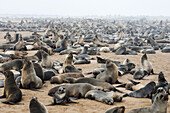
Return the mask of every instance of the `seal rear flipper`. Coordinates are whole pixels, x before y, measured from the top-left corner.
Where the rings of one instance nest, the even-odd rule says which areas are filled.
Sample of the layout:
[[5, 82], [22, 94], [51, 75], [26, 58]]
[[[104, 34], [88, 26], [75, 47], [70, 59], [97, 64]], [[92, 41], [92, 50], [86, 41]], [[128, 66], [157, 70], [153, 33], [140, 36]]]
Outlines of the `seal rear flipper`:
[[118, 81], [118, 80], [114, 83], [117, 84], [122, 84], [124, 83]]
[[123, 98], [129, 96], [129, 94], [126, 94], [121, 97]]
[[31, 82], [30, 85], [30, 90], [34, 91], [43, 92], [45, 91], [38, 90], [33, 87], [35, 87], [35, 83], [33, 82]]
[[5, 104], [16, 105], [24, 105], [24, 103], [16, 103], [7, 101], [1, 100], [1, 102]]
[[46, 104], [48, 105], [44, 105], [47, 106], [54, 106], [56, 104]]
[[141, 82], [137, 82], [130, 79], [128, 79], [129, 81], [135, 85], [139, 84]]
[[7, 96], [4, 95], [0, 96], [0, 98], [7, 98], [5, 97]]
[[115, 88], [113, 91], [116, 91], [120, 93], [124, 93], [126, 92], [120, 91], [120, 90]]
[[123, 84], [119, 85], [114, 87], [125, 87], [126, 85], [127, 84]]

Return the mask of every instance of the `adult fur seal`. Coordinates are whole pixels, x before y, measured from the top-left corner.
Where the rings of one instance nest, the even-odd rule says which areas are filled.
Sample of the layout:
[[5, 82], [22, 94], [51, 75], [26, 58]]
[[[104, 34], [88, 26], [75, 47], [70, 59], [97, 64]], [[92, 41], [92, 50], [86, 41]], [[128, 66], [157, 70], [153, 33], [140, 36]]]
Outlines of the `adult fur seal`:
[[103, 72], [99, 72], [101, 73], [97, 75], [96, 78], [97, 79], [101, 80], [105, 82], [107, 82], [111, 84], [113, 84], [117, 82], [118, 82], [118, 69], [116, 65], [109, 60], [107, 60], [106, 65], [106, 70]]
[[113, 91], [117, 91], [122, 93], [123, 92], [117, 89], [113, 86], [110, 84], [106, 82], [103, 82], [103, 81], [92, 78], [88, 78], [84, 77], [85, 78], [74, 79], [76, 78], [68, 78], [64, 81], [66, 81], [70, 83], [87, 83], [92, 84], [92, 85], [101, 87], [105, 90]]
[[22, 69], [22, 73], [21, 82], [23, 88], [30, 88], [32, 90], [36, 90], [33, 88], [41, 88], [42, 86], [42, 81], [36, 74], [33, 63], [26, 58], [24, 60], [24, 65]]
[[50, 57], [48, 53], [47, 53], [43, 50], [41, 50], [42, 59], [41, 62], [42, 67], [45, 67], [52, 68], [53, 64]]
[[150, 73], [154, 74], [153, 68], [151, 63], [148, 59], [146, 53], [141, 57], [141, 62], [144, 69], [145, 70], [147, 71], [148, 75], [150, 75]]
[[119, 106], [121, 107], [113, 107], [108, 109], [105, 113], [124, 113], [125, 109], [125, 107], [123, 106]]
[[17, 86], [14, 79], [14, 74], [10, 71], [6, 71], [4, 72], [3, 72], [5, 76], [4, 92], [3, 96], [0, 97], [1, 98], [6, 98], [6, 101], [1, 101], [2, 103], [9, 104], [13, 104], [11, 105], [16, 104], [20, 104], [22, 103], [18, 103], [16, 102], [20, 102], [22, 98], [22, 93], [21, 91]]
[[13, 70], [11, 69], [18, 71], [20, 71], [22, 69], [23, 65], [23, 60], [21, 59], [14, 59], [16, 60], [9, 61], [3, 64], [2, 65], [0, 68], [0, 70], [1, 72], [9, 70]]
[[160, 92], [155, 98], [153, 103], [151, 107], [142, 108], [136, 109], [134, 109], [126, 113], [167, 113], [168, 101], [168, 94], [166, 93], [162, 93]]
[[166, 92], [169, 93], [168, 83], [164, 76], [163, 72], [160, 72], [158, 76], [158, 83], [156, 87], [156, 91], [159, 87], [163, 87]]
[[85, 96], [85, 98], [93, 99], [100, 102], [111, 105], [113, 105], [116, 100], [118, 102], [122, 101], [122, 97], [118, 96], [115, 92], [111, 91], [110, 92], [106, 92], [99, 90], [91, 90], [87, 92]]
[[33, 97], [30, 102], [29, 107], [30, 113], [48, 113], [48, 112], [46, 108], [43, 104], [38, 101], [36, 97]]
[[143, 98], [152, 98], [152, 94], [154, 93], [155, 89], [156, 83], [152, 81], [152, 82], [149, 83], [144, 87], [138, 90], [130, 92], [130, 93], [123, 95], [123, 97], [130, 96], [130, 97]]
[[[91, 90], [98, 89], [96, 90], [101, 89], [103, 88], [92, 85], [88, 83], [75, 83], [77, 84], [62, 85], [62, 88], [63, 86], [66, 90], [66, 93], [68, 97], [73, 97], [78, 98], [78, 99], [82, 97], [83, 98], [84, 98], [86, 93]], [[53, 96], [60, 86], [57, 86], [49, 90], [48, 95]]]

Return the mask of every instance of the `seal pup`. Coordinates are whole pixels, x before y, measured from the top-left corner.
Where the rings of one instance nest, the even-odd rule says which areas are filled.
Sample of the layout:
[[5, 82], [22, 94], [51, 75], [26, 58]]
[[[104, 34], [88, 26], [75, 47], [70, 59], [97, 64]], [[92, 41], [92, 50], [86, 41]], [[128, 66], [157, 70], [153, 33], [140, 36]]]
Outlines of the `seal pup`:
[[0, 98], [6, 98], [6, 101], [1, 101], [2, 103], [14, 105], [15, 104], [24, 104], [22, 103], [18, 103], [16, 102], [20, 102], [22, 98], [22, 93], [21, 91], [17, 86], [14, 79], [14, 75], [13, 72], [9, 71], [6, 71], [2, 73], [5, 75], [4, 91], [3, 97], [2, 95]]
[[101, 80], [105, 82], [107, 82], [111, 84], [118, 83], [118, 69], [116, 65], [109, 60], [107, 60], [106, 65], [106, 70], [103, 72], [99, 72], [101, 73], [97, 75], [96, 78], [97, 79]]
[[138, 90], [130, 92], [130, 93], [123, 95], [123, 97], [130, 96], [130, 97], [143, 98], [152, 98], [152, 94], [154, 93], [156, 84], [156, 83], [152, 81], [150, 82], [144, 87]]
[[33, 97], [30, 102], [29, 107], [29, 109], [30, 113], [48, 113], [48, 112], [45, 106], [37, 100], [37, 97]]
[[[74, 97], [78, 99], [80, 98], [84, 98], [86, 93], [91, 90], [97, 89], [98, 90], [102, 90], [102, 88], [97, 86], [92, 85], [88, 83], [74, 83], [76, 84], [62, 85], [62, 88], [63, 86], [66, 90], [66, 95], [69, 97]], [[57, 86], [49, 90], [48, 94], [49, 96], [53, 96], [60, 86]]]
[[124, 113], [125, 109], [125, 107], [123, 106], [119, 106], [121, 107], [115, 107], [109, 108], [108, 111], [107, 109], [105, 113]]
[[32, 90], [36, 90], [33, 88], [41, 88], [42, 86], [42, 81], [36, 74], [33, 63], [26, 58], [24, 60], [24, 65], [22, 69], [21, 83], [23, 88], [30, 88]]
[[85, 76], [81, 73], [64, 73], [66, 74], [61, 74], [57, 76], [53, 76], [50, 80], [50, 83], [53, 84], [55, 83], [60, 84], [66, 82], [65, 79], [68, 78], [80, 78]]
[[161, 92], [157, 94], [151, 107], [147, 107], [143, 108], [135, 109], [132, 110], [127, 112], [128, 113], [167, 113], [168, 101], [168, 94], [167, 93], [163, 93]]
[[65, 87], [61, 86], [60, 86], [53, 96], [52, 104], [47, 105], [45, 106], [59, 105], [66, 105], [66, 103], [76, 103], [78, 102], [74, 102], [70, 99], [69, 98], [66, 94], [66, 90]]

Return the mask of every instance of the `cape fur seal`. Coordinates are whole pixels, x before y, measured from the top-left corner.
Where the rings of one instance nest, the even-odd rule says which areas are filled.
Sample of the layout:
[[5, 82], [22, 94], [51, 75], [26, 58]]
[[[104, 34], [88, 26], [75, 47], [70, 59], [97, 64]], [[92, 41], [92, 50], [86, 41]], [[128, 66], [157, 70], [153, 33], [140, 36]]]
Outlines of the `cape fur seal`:
[[24, 60], [24, 65], [22, 69], [21, 83], [23, 88], [29, 88], [33, 90], [36, 90], [33, 88], [41, 88], [42, 86], [42, 81], [36, 74], [33, 63], [26, 58]]
[[43, 104], [38, 101], [36, 97], [33, 97], [30, 102], [29, 107], [29, 109], [30, 113], [48, 113], [47, 109], [46, 108]]
[[48, 53], [47, 53], [43, 50], [41, 50], [41, 54], [42, 58], [41, 63], [42, 67], [47, 67], [45, 68], [49, 67], [47, 68], [52, 68], [53, 64], [50, 57]]
[[[75, 83], [77, 84], [62, 85], [62, 88], [63, 86], [66, 90], [66, 93], [68, 97], [74, 97], [79, 99], [80, 98], [84, 98], [86, 93], [91, 90], [98, 89], [96, 90], [101, 89], [103, 88], [92, 85], [88, 83]], [[53, 96], [60, 86], [57, 86], [49, 90], [48, 95]]]
[[97, 75], [96, 78], [97, 79], [101, 80], [105, 82], [107, 82], [111, 84], [113, 84], [117, 82], [118, 82], [118, 69], [116, 65], [109, 60], [107, 60], [106, 65], [106, 70], [103, 72], [99, 72], [101, 73]]
[[158, 83], [155, 89], [157, 90], [159, 87], [163, 87], [164, 89], [167, 93], [170, 93], [169, 91], [168, 84], [168, 83], [164, 76], [163, 72], [160, 72], [158, 76]]
[[52, 104], [47, 105], [47, 106], [58, 105], [66, 105], [66, 103], [78, 103], [76, 102], [71, 101], [66, 93], [66, 91], [65, 87], [61, 86], [60, 86], [53, 96]]
[[8, 104], [12, 104], [12, 105], [16, 104], [20, 104], [22, 103], [18, 103], [16, 102], [20, 102], [22, 98], [22, 93], [21, 91], [17, 86], [14, 79], [14, 74], [10, 71], [6, 71], [4, 72], [3, 72], [5, 76], [4, 92], [3, 96], [0, 97], [1, 98], [6, 98], [6, 101], [0, 101], [3, 103]]
[[142, 108], [136, 109], [134, 109], [126, 113], [167, 113], [168, 101], [168, 94], [167, 93], [163, 93], [161, 92], [157, 94], [151, 107]]
[[85, 98], [93, 99], [100, 102], [111, 105], [113, 105], [115, 101], [118, 102], [122, 101], [122, 97], [118, 96], [115, 92], [111, 91], [110, 92], [106, 92], [99, 90], [91, 90], [87, 92], [85, 96]]
[[2, 65], [0, 68], [0, 70], [1, 72], [9, 70], [13, 70], [11, 69], [18, 71], [20, 71], [22, 69], [23, 65], [23, 60], [21, 59], [14, 59], [16, 60], [9, 61], [3, 64]]
[[105, 113], [124, 113], [125, 109], [125, 107], [123, 106], [119, 106], [121, 107], [115, 107], [109, 108], [108, 111], [107, 109]]
[[144, 87], [138, 90], [130, 92], [130, 93], [123, 95], [123, 97], [130, 96], [130, 97], [143, 98], [152, 98], [152, 94], [154, 93], [156, 84], [156, 83], [152, 81], [150, 82]]
[[87, 83], [91, 84], [95, 86], [98, 86], [103, 88], [103, 90], [116, 91], [121, 92], [121, 93], [123, 92], [117, 89], [113, 86], [110, 84], [106, 82], [100, 81], [102, 80], [96, 80], [98, 79], [83, 77], [85, 78], [78, 78], [80, 79], [72, 78], [68, 78], [64, 80], [67, 81], [69, 83]]
[[146, 72], [147, 70], [148, 75], [150, 75], [150, 73], [154, 74], [153, 68], [151, 62], [149, 61], [147, 56], [146, 53], [141, 57], [141, 62], [143, 67]]
[[66, 78], [71, 78], [69, 77], [74, 78], [80, 78], [85, 76], [81, 73], [66, 73], [64, 74], [59, 75], [57, 76], [53, 76], [50, 80], [51, 85], [52, 84], [55, 83], [59, 84], [63, 83]]

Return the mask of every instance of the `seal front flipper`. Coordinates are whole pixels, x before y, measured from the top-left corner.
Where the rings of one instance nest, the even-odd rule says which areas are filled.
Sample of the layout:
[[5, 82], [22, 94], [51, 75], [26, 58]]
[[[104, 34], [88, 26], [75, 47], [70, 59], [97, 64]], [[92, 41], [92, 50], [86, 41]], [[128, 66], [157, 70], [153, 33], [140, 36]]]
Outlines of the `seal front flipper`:
[[115, 88], [113, 91], [116, 91], [120, 93], [124, 93], [126, 92], [120, 91], [120, 90]]

